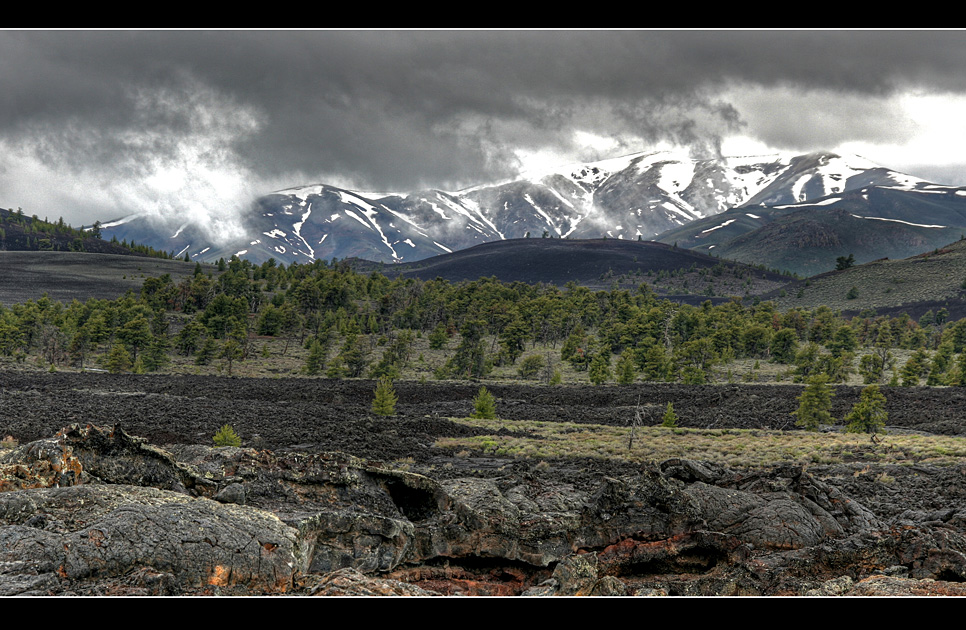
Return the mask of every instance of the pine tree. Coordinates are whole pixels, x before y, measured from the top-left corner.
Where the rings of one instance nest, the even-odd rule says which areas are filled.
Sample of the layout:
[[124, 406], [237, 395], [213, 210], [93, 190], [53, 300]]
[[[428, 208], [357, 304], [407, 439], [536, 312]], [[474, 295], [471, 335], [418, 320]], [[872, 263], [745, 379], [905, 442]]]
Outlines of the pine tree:
[[226, 446], [239, 447], [241, 446], [241, 439], [232, 426], [228, 424], [224, 424], [216, 433], [213, 438], [216, 447], [222, 447]]
[[219, 357], [225, 359], [227, 370], [227, 375], [231, 377], [232, 373], [233, 362], [242, 358], [242, 347], [236, 339], [232, 338], [228, 338], [223, 345]]
[[114, 374], [123, 372], [128, 370], [131, 366], [130, 354], [123, 344], [117, 342], [112, 348], [107, 358], [106, 367], [110, 373]]
[[374, 399], [372, 405], [372, 410], [376, 415], [383, 416], [391, 416], [395, 415], [395, 405], [398, 399], [393, 387], [392, 382], [388, 377], [383, 377], [379, 381], [377, 386], [374, 391]]
[[846, 431], [853, 433], [877, 433], [883, 431], [888, 415], [885, 409], [886, 399], [877, 386], [873, 384], [865, 388], [861, 393], [860, 400], [853, 407], [851, 411], [844, 419], [847, 424]]
[[317, 375], [323, 370], [326, 356], [326, 347], [317, 339], [313, 339], [309, 348], [309, 353], [305, 361], [304, 369], [306, 374], [311, 375]]
[[208, 336], [205, 340], [200, 350], [197, 352], [195, 360], [195, 365], [201, 366], [209, 364], [216, 353], [218, 348], [215, 338]]
[[817, 431], [821, 424], [832, 424], [834, 420], [830, 413], [832, 393], [828, 383], [828, 376], [824, 373], [819, 373], [809, 378], [807, 385], [798, 399], [799, 403], [798, 410], [790, 414], [797, 418], [796, 425], [804, 427], [807, 431]]
[[672, 428], [677, 427], [677, 423], [678, 417], [674, 411], [672, 402], [668, 402], [663, 418], [661, 427]]
[[617, 380], [618, 384], [630, 384], [634, 382], [635, 378], [635, 367], [632, 353], [626, 350], [619, 358], [616, 366]]
[[603, 350], [594, 356], [590, 364], [588, 375], [591, 381], [595, 385], [600, 385], [611, 378], [611, 373], [609, 365], [609, 353], [605, 350]]
[[482, 385], [476, 397], [474, 399], [474, 411], [471, 417], [481, 419], [496, 419], [495, 397]]

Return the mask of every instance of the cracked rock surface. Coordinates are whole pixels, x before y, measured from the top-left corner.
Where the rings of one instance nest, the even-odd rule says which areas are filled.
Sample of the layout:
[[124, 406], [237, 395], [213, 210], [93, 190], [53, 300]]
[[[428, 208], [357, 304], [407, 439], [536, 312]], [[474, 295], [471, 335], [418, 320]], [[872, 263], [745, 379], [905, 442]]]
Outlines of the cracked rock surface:
[[[286, 397], [311, 402], [283, 385], [274, 393], [219, 378], [192, 395], [178, 379], [61, 379], [52, 388], [42, 375], [0, 395], [0, 413], [33, 400], [28, 417], [71, 400], [112, 401], [107, 406], [122, 423], [69, 423], [0, 453], [0, 594], [163, 595], [206, 594], [283, 595], [494, 595], [561, 596], [962, 594], [966, 577], [966, 508], [956, 497], [966, 496], [966, 467], [896, 469], [887, 493], [869, 475], [786, 465], [752, 471], [681, 459], [643, 465], [584, 462], [536, 467], [517, 461], [487, 468], [433, 467], [432, 437], [467, 430], [455, 423], [431, 417], [377, 420], [342, 407], [342, 432], [304, 418], [307, 439], [282, 448], [215, 448], [192, 436], [196, 426], [173, 417], [148, 440], [120, 427], [141, 425], [133, 413], [149, 403], [163, 409], [173, 400], [199, 413], [233, 395], [237, 401]], [[411, 447], [412, 470], [386, 465], [384, 457]]]

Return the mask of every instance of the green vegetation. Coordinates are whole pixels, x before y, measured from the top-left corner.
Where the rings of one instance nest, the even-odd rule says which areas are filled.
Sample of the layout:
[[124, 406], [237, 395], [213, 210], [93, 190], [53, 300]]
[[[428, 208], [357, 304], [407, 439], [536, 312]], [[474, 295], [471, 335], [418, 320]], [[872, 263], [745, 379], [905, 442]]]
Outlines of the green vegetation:
[[799, 398], [799, 408], [791, 414], [796, 417], [796, 425], [803, 427], [808, 431], [817, 431], [821, 424], [834, 424], [834, 419], [830, 413], [832, 393], [828, 385], [828, 375], [821, 373], [811, 377]]
[[678, 417], [674, 411], [672, 402], [668, 402], [665, 413], [664, 413], [661, 426], [667, 428], [673, 428], [677, 427], [677, 423]]
[[485, 387], [481, 387], [477, 395], [474, 399], [474, 411], [470, 417], [480, 419], [496, 419], [496, 402], [494, 397]]
[[216, 432], [213, 438], [215, 446], [220, 447], [230, 446], [233, 447], [240, 447], [242, 442], [240, 437], [231, 425], [225, 424]]
[[445, 379], [558, 383], [661, 382], [695, 384], [731, 382], [803, 382], [824, 373], [829, 383], [874, 384], [897, 372], [901, 381], [937, 386], [966, 384], [966, 320], [950, 321], [944, 308], [920, 318], [878, 316], [868, 311], [848, 319], [829, 307], [780, 309], [772, 300], [749, 303], [738, 298], [720, 303], [682, 304], [662, 299], [643, 282], [633, 291], [616, 288], [600, 292], [573, 284], [563, 287], [500, 282], [492, 278], [454, 284], [440, 279], [426, 281], [359, 273], [337, 261], [285, 266], [269, 261], [259, 265], [234, 257], [221, 263], [222, 272], [205, 272], [201, 266], [178, 282], [166, 276], [145, 279], [141, 291], [112, 300], [60, 303], [45, 298], [0, 307], [0, 364], [80, 369], [96, 366], [116, 372], [215, 373], [248, 376], [303, 375], [336, 378]]
[[381, 416], [391, 416], [395, 415], [395, 408], [398, 398], [393, 387], [392, 382], [388, 377], [384, 376], [379, 380], [378, 385], [374, 391], [374, 399], [372, 405], [372, 410], [374, 414]]
[[854, 254], [849, 254], [848, 257], [841, 256], [836, 259], [836, 270], [842, 270], [847, 269], [853, 266], [855, 262]]
[[846, 431], [853, 433], [870, 433], [875, 434], [883, 431], [888, 415], [885, 409], [886, 400], [877, 385], [871, 385], [863, 389], [860, 399], [853, 407], [851, 411], [844, 419], [846, 425]]
[[115, 238], [110, 241], [102, 241], [100, 222], [96, 222], [90, 229], [73, 228], [60, 217], [56, 222], [49, 221], [47, 217], [40, 219], [37, 215], [27, 216], [20, 208], [16, 210], [0, 209], [0, 250], [9, 251], [60, 251], [129, 254], [167, 259], [173, 259], [173, 253], [160, 251], [148, 246], [123, 241], [119, 243]]

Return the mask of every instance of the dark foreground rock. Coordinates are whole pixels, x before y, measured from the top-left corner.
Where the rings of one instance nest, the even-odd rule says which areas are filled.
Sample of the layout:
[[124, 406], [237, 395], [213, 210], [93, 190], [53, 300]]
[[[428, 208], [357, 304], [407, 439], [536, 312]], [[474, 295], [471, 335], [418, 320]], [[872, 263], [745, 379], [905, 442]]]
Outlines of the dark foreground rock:
[[941, 521], [934, 513], [914, 510], [882, 516], [799, 466], [746, 472], [689, 460], [671, 460], [582, 484], [534, 475], [524, 467], [489, 477], [432, 478], [336, 452], [264, 450], [181, 445], [160, 448], [115, 428], [73, 425], [54, 435], [0, 454], [0, 532], [0, 595], [81, 594], [529, 595], [859, 595], [898, 591], [911, 594], [961, 594], [966, 577], [966, 539], [954, 509]]

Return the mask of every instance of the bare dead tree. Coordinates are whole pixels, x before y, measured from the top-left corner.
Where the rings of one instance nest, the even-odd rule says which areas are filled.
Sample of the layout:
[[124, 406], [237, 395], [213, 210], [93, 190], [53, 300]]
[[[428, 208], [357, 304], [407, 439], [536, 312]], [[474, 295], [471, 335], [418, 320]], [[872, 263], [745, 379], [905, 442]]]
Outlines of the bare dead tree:
[[636, 428], [643, 425], [644, 416], [640, 402], [640, 395], [635, 411], [634, 417], [631, 423], [631, 430], [629, 435], [628, 450], [632, 450], [634, 441], [636, 436]]

